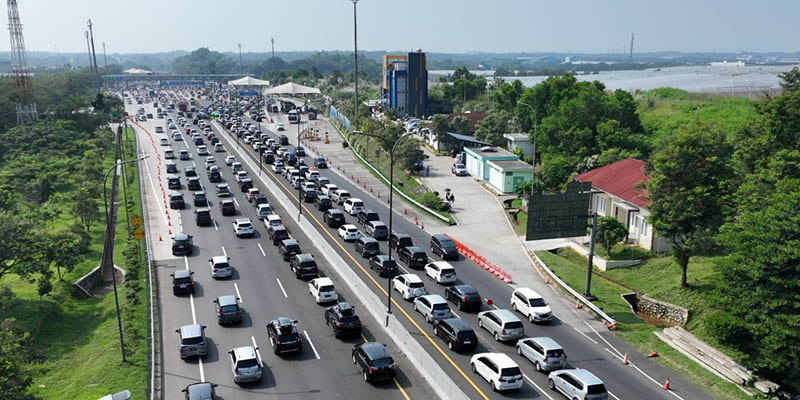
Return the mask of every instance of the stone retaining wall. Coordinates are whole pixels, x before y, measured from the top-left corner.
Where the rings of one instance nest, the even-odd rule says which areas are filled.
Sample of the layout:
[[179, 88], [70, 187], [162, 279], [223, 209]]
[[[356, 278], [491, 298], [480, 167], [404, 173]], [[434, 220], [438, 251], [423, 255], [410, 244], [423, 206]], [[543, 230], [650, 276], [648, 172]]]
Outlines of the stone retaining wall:
[[652, 299], [646, 296], [639, 297], [637, 307], [639, 312], [646, 314], [662, 321], [682, 326], [688, 321], [688, 309], [668, 303]]

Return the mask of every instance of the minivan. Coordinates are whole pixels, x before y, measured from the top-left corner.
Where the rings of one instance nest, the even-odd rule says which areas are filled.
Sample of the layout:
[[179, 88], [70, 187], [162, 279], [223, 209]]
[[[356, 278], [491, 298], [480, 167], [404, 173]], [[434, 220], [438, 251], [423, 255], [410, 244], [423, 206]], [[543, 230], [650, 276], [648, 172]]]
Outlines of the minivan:
[[355, 242], [355, 251], [363, 256], [361, 257], [368, 258], [380, 254], [380, 250], [378, 241], [372, 237], [361, 236]]
[[222, 325], [230, 323], [240, 323], [242, 320], [241, 309], [239, 305], [239, 298], [233, 295], [224, 295], [226, 296], [221, 296], [214, 300], [216, 310], [219, 324]]
[[389, 241], [389, 246], [397, 250], [407, 246], [413, 246], [414, 244], [412, 239], [409, 235], [400, 233], [392, 232]]
[[552, 339], [548, 337], [535, 337], [520, 339], [516, 344], [516, 352], [531, 361], [537, 371], [552, 371], [566, 367], [566, 355], [562, 347]]
[[430, 249], [432, 254], [437, 254], [444, 260], [458, 260], [458, 255], [459, 253], [454, 241], [445, 235], [443, 234], [435, 234], [431, 236]]
[[427, 255], [423, 249], [419, 247], [413, 246], [408, 246], [403, 248], [398, 251], [399, 255], [398, 256], [399, 260], [407, 264], [409, 268], [416, 269], [421, 269], [428, 263], [428, 259]]
[[548, 377], [548, 385], [550, 389], [560, 392], [570, 399], [577, 398], [587, 400], [607, 400], [607, 391], [602, 381], [586, 369], [570, 369], [568, 370], [562, 370], [551, 372]]
[[503, 309], [495, 310], [483, 311], [479, 313], [477, 318], [479, 327], [486, 329], [489, 333], [493, 335], [496, 341], [506, 341], [520, 339], [524, 333], [524, 327], [522, 322], [512, 311]]
[[304, 253], [302, 254], [297, 254], [292, 257], [290, 263], [290, 267], [298, 279], [309, 278], [315, 278], [319, 276], [317, 265], [311, 254]]
[[207, 343], [205, 339], [204, 332], [206, 326], [198, 324], [194, 324], [190, 325], [185, 325], [175, 331], [179, 334], [179, 350], [180, 358], [183, 359], [194, 356], [202, 357], [207, 355], [208, 349]]
[[512, 293], [510, 302], [513, 310], [517, 311], [528, 318], [531, 323], [538, 322], [549, 322], [553, 319], [552, 311], [540, 294], [528, 288], [518, 288]]
[[229, 263], [229, 258], [223, 255], [224, 256], [215, 256], [208, 260], [210, 265], [212, 278], [217, 278], [232, 277], [232, 269]]
[[169, 174], [177, 174], [178, 172], [177, 164], [175, 162], [171, 161], [167, 161], [165, 164], [166, 168], [166, 172]]
[[167, 179], [168, 185], [168, 189], [177, 190], [179, 190], [181, 187], [180, 177], [176, 175], [168, 175]]
[[366, 234], [377, 240], [388, 239], [389, 234], [389, 230], [387, 225], [380, 221], [371, 221], [366, 223], [365, 228]]
[[175, 154], [173, 150], [174, 149], [168, 148], [164, 151], [164, 158], [167, 159], [173, 159], [175, 158]]
[[433, 330], [434, 334], [442, 338], [447, 344], [449, 349], [458, 351], [463, 350], [473, 350], [477, 347], [478, 343], [477, 337], [474, 331], [469, 324], [459, 318], [445, 318], [447, 319], [435, 320], [433, 324]]
[[362, 225], [366, 225], [368, 223], [372, 221], [378, 221], [380, 218], [377, 212], [373, 210], [363, 209], [358, 215], [358, 223]]
[[364, 380], [368, 382], [380, 380], [388, 380], [394, 378], [396, 374], [396, 369], [394, 361], [386, 348], [383, 344], [375, 342], [368, 342], [354, 345], [352, 349], [352, 358], [357, 366], [362, 372]]

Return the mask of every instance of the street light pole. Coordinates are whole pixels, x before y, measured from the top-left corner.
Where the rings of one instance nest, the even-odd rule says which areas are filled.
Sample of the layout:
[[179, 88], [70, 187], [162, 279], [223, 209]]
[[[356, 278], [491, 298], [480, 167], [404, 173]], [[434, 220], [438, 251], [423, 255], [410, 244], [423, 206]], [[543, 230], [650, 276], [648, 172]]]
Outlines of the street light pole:
[[534, 116], [534, 134], [533, 138], [532, 159], [532, 164], [533, 168], [532, 172], [531, 193], [531, 197], [534, 193], [536, 162], [536, 144], [538, 124], [538, 120], [536, 111], [534, 107], [524, 102], [518, 101], [518, 103], [529, 108], [533, 112]]
[[[127, 362], [126, 356], [121, 318], [116, 281], [116, 271], [114, 267], [113, 256], [113, 248], [108, 253], [109, 259], [112, 269], [112, 278], [115, 301], [119, 334], [122, 360], [123, 363]], [[120, 168], [121, 165], [127, 163], [141, 161], [149, 156], [145, 156], [140, 158], [124, 161], [119, 161], [111, 167], [108, 170], [105, 174], [103, 190], [106, 226], [106, 236], [110, 231], [110, 212], [107, 199], [107, 178], [111, 171]], [[106, 245], [111, 245], [108, 236], [105, 240]]]
[[358, 130], [358, 71], [357, 48], [357, 4], [359, 0], [351, 0], [353, 4], [354, 8], [354, 130]]
[[[297, 116], [297, 146], [294, 151], [296, 159], [296, 163], [299, 165], [300, 158], [297, 152], [297, 147], [300, 147], [301, 132], [300, 128], [301, 120], [301, 115], [298, 111]], [[300, 221], [300, 217], [302, 213], [302, 186], [298, 185], [298, 222]]]

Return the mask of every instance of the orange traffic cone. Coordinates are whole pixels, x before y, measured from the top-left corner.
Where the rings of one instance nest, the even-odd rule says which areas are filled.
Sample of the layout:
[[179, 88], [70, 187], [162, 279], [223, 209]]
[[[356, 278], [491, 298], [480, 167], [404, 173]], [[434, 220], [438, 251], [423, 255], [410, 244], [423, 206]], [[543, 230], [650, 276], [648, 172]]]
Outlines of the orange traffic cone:
[[582, 307], [582, 305], [579, 300], [577, 300], [575, 306], [576, 309], [581, 309]]
[[623, 365], [627, 365], [629, 364], [627, 354], [626, 352], [624, 355], [624, 359], [623, 357], [622, 362]]
[[421, 223], [420, 225], [422, 230], [424, 230], [424, 223]]
[[415, 218], [415, 225], [419, 225], [418, 219], [416, 215]]
[[171, 236], [173, 234], [171, 229], [169, 229], [168, 232], [169, 235]]
[[407, 209], [404, 209], [404, 215], [407, 215]]
[[163, 242], [163, 239], [161, 235], [159, 235], [159, 242]]
[[659, 355], [657, 352], [653, 352], [646, 356], [649, 358], [656, 357], [660, 356]]
[[546, 276], [545, 279], [545, 284], [550, 284], [550, 280], [549, 277]]
[[665, 391], [666, 390], [670, 390], [670, 379], [667, 377], [663, 387]]

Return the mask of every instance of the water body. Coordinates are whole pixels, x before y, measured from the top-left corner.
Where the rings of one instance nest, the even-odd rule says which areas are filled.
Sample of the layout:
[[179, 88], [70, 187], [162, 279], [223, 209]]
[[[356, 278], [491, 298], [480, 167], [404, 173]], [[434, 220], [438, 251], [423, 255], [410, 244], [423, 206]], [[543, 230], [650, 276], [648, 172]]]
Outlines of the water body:
[[[610, 90], [622, 89], [627, 91], [644, 90], [666, 87], [677, 88], [691, 92], [746, 95], [756, 92], [779, 88], [779, 73], [788, 71], [799, 65], [781, 66], [685, 66], [654, 69], [601, 72], [595, 75], [575, 75], [579, 81], [600, 81]], [[501, 77], [506, 81], [520, 80], [526, 87], [531, 87], [545, 80], [548, 76], [538, 76], [516, 77]], [[444, 70], [434, 70], [429, 72], [432, 76], [431, 82], [435, 82], [439, 78], [432, 75], [446, 75], [455, 72]], [[490, 82], [493, 77], [494, 71], [482, 70], [472, 72], [486, 77]]]

